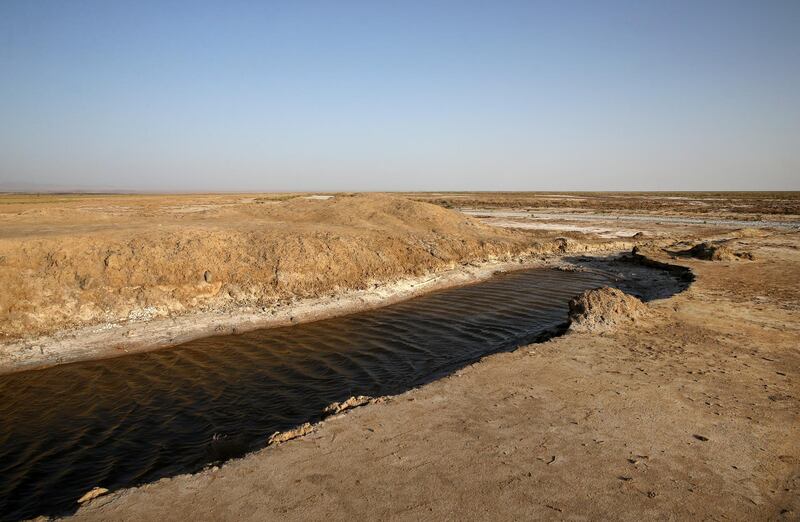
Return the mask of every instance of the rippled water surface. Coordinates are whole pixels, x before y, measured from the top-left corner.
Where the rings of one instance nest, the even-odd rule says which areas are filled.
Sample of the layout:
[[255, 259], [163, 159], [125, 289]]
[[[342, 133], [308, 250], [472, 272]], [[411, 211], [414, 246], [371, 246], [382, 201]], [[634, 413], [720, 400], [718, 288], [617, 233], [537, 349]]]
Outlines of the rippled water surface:
[[377, 310], [307, 324], [197, 340], [175, 348], [99, 361], [85, 362], [0, 377], [0, 518], [9, 519], [68, 512], [76, 507], [75, 500], [95, 485], [114, 489], [200, 468], [209, 463], [262, 447], [270, 434], [316, 418], [325, 406], [353, 395], [381, 395], [399, 393], [494, 351], [507, 350], [532, 341], [565, 322], [569, 298], [586, 289], [617, 282], [612, 274], [601, 272], [562, 272], [554, 270], [530, 270], [501, 275], [483, 283], [439, 292]]

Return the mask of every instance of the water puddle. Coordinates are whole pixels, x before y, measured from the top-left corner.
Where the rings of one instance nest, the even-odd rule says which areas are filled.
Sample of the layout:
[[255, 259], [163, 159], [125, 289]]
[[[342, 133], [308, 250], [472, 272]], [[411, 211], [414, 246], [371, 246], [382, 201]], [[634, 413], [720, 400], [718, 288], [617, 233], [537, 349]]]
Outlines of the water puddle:
[[77, 507], [76, 499], [96, 485], [113, 490], [200, 469], [205, 465], [263, 447], [271, 433], [317, 419], [325, 406], [353, 395], [376, 396], [399, 393], [434, 379], [490, 353], [513, 349], [564, 329], [568, 299], [584, 290], [608, 284], [642, 296], [660, 280], [662, 298], [682, 288], [675, 276], [657, 268], [638, 266], [621, 276], [610, 264], [607, 269], [572, 272], [540, 269], [503, 274], [479, 284], [437, 292], [377, 310], [307, 324], [197, 340], [178, 347], [106, 360], [84, 362], [0, 377], [0, 518], [9, 519], [69, 513]]

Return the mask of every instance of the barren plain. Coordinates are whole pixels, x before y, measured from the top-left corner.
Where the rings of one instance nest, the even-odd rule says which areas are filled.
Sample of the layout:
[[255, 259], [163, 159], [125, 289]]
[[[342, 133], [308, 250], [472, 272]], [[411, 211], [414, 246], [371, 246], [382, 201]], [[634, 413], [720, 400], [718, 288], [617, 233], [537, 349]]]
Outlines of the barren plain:
[[192, 475], [179, 475], [133, 489], [114, 491], [83, 504], [75, 517], [88, 520], [439, 519], [669, 519], [800, 519], [800, 284], [798, 193], [698, 194], [461, 194], [332, 195], [331, 199], [301, 195], [115, 196], [8, 196], [0, 199], [0, 320], [2, 369], [12, 371], [163, 346], [208, 333], [281, 324], [375, 306], [436, 288], [473, 281], [513, 267], [549, 265], [571, 269], [570, 259], [635, 251], [641, 258], [690, 268], [696, 279], [682, 294], [644, 304], [609, 295], [576, 300], [588, 315], [562, 336], [512, 352], [489, 356], [449, 376], [400, 395], [366, 403], [284, 436], [265, 449]]

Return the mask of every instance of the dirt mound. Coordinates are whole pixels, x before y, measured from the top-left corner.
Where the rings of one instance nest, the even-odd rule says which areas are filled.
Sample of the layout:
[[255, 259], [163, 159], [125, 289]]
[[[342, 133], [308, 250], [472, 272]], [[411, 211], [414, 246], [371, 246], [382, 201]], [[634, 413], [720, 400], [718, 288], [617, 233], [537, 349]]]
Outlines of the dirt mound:
[[726, 244], [722, 243], [702, 242], [683, 252], [685, 254], [697, 259], [713, 261], [730, 261], [740, 259], [754, 260], [754, 255], [750, 252], [735, 252]]
[[243, 306], [261, 309], [287, 299], [329, 296], [343, 291], [364, 289], [378, 282], [387, 282], [487, 260], [503, 260], [533, 248], [528, 234], [486, 226], [456, 211], [388, 195], [339, 195], [326, 199], [213, 196], [126, 196], [70, 200], [66, 202], [11, 205], [0, 209], [0, 335], [0, 341], [35, 336], [73, 327], [170, 317], [196, 311], [234, 311]]
[[725, 261], [732, 260], [736, 257], [730, 249], [730, 248], [723, 244], [717, 244], [709, 242], [704, 242], [696, 245], [685, 251], [686, 254], [697, 259], [717, 261]]
[[734, 230], [730, 235], [735, 237], [744, 238], [761, 238], [769, 236], [772, 232], [768, 230], [761, 229], [750, 227], [746, 227], [740, 229]]
[[619, 324], [633, 322], [642, 317], [649, 315], [650, 311], [642, 301], [617, 289], [608, 287], [603, 287], [597, 289], [589, 290], [572, 299], [569, 304], [570, 329], [576, 331], [583, 331], [594, 332], [611, 330]]

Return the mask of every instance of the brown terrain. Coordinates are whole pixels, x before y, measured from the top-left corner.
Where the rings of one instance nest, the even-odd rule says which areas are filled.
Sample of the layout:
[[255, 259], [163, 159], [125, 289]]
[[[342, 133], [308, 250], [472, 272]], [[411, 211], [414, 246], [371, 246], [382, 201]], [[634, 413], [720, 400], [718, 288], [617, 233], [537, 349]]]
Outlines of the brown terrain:
[[239, 305], [267, 305], [284, 298], [313, 297], [347, 288], [364, 288], [370, 281], [417, 274], [467, 261], [512, 253], [523, 249], [518, 234], [490, 228], [433, 205], [378, 195], [374, 196], [341, 196], [325, 199], [223, 196], [157, 197], [104, 197], [38, 198], [0, 200], [1, 235], [0, 242], [0, 284], [4, 289], [0, 303], [0, 334], [6, 339], [43, 334], [78, 325], [124, 320], [141, 315], [158, 316]]
[[735, 218], [755, 221], [762, 218], [795, 220], [800, 213], [800, 192], [666, 192], [652, 193], [630, 192], [575, 192], [565, 193], [543, 192], [500, 192], [466, 193], [451, 192], [447, 193], [406, 193], [407, 197], [420, 201], [433, 202], [449, 208], [510, 208], [553, 212], [561, 210], [569, 212], [620, 212], [650, 215], [692, 215]]
[[[483, 266], [491, 270], [545, 262], [569, 269], [564, 254], [634, 251], [645, 259], [689, 267], [697, 278], [686, 292], [645, 304], [615, 289], [598, 289], [576, 297], [571, 304], [572, 325], [565, 335], [509, 353], [492, 355], [452, 375], [397, 396], [332, 405], [325, 420], [285, 434], [264, 434], [273, 443], [260, 451], [193, 475], [183, 475], [97, 497], [83, 504], [75, 517], [88, 520], [441, 519], [655, 519], [800, 520], [800, 236], [796, 194], [626, 195], [605, 209], [580, 200], [611, 199], [612, 195], [573, 195], [568, 206], [531, 203], [533, 195], [494, 194], [412, 195], [442, 206], [386, 195], [339, 195], [327, 200], [275, 195], [46, 197], [41, 203], [8, 199], [0, 208], [0, 283], [4, 288], [0, 312], [7, 369], [22, 368], [30, 357], [19, 354], [37, 345], [57, 351], [68, 333], [97, 327], [106, 335], [143, 331], [159, 321], [198, 318], [244, 310], [269, 316], [276, 305], [292, 310], [296, 299], [344, 295], [378, 286], [389, 301], [398, 281], [422, 281]], [[698, 220], [673, 220], [697, 215], [671, 203], [698, 200], [709, 206]], [[748, 212], [731, 211], [744, 201], [762, 201]], [[441, 207], [474, 209], [473, 218]], [[442, 286], [468, 281], [443, 276]], [[585, 214], [578, 223], [562, 214]], [[60, 362], [42, 355], [41, 365]]]
[[543, 255], [573, 251], [630, 247], [603, 240], [586, 239], [569, 243], [557, 234], [493, 227], [443, 207], [389, 195], [249, 195], [127, 196], [55, 195], [39, 196], [0, 195], [0, 361], [0, 372], [114, 355], [174, 345], [198, 337], [316, 319], [385, 304], [423, 292], [491, 276], [493, 271], [540, 261]]

